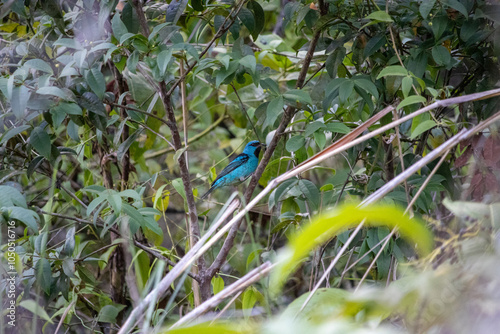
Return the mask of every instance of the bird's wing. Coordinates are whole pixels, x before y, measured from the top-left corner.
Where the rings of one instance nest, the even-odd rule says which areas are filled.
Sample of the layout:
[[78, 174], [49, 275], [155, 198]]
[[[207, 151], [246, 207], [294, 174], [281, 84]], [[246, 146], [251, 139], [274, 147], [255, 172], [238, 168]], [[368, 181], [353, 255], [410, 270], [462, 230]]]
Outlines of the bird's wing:
[[239, 167], [246, 163], [249, 159], [248, 155], [244, 153], [243, 153], [239, 155], [224, 168], [217, 177], [212, 184], [212, 185], [216, 183], [219, 179], [235, 170]]

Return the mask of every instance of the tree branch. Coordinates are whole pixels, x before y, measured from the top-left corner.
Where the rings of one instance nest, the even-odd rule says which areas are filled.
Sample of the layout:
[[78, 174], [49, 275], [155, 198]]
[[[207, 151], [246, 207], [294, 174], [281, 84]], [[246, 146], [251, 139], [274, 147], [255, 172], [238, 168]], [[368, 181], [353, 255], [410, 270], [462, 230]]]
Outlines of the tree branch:
[[[198, 241], [200, 238], [200, 231], [198, 223], [198, 219], [196, 205], [193, 194], [188, 167], [187, 165], [186, 154], [181, 154], [178, 159], [179, 167], [187, 202], [189, 220], [191, 229], [189, 232], [192, 236], [194, 241]], [[167, 116], [167, 125], [171, 131], [174, 147], [176, 151], [183, 148], [173, 109], [170, 96], [167, 91], [167, 88], [165, 82], [160, 82], [160, 89], [159, 93], [166, 110]], [[205, 262], [203, 257], [198, 258], [198, 270], [202, 273], [205, 267]], [[209, 297], [210, 292], [208, 292], [208, 297], [203, 290], [204, 282], [202, 279], [202, 297], [204, 300]], [[201, 274], [200, 277], [204, 277]]]
[[147, 22], [142, 6], [142, 1], [140, 0], [132, 0], [131, 2], [137, 14], [139, 21], [141, 29], [141, 33], [145, 36], [148, 37], [150, 32], [149, 33], [149, 28]]

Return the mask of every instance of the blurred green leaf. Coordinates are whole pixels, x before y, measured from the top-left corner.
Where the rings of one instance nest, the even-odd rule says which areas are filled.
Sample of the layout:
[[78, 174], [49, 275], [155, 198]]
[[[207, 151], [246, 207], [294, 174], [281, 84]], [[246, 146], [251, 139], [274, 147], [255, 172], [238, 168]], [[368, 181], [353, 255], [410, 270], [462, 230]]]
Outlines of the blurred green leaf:
[[365, 207], [361, 207], [351, 204], [344, 204], [336, 209], [331, 210], [316, 217], [298, 233], [294, 235], [287, 246], [280, 250], [277, 266], [273, 272], [271, 277], [270, 286], [272, 293], [276, 294], [281, 288], [287, 278], [293, 271], [313, 249], [342, 232], [350, 228], [354, 227], [362, 221], [366, 219], [366, 224], [374, 226], [386, 226], [390, 228], [398, 227], [400, 235], [414, 246], [417, 251], [421, 256], [425, 256], [432, 250], [433, 244], [433, 237], [431, 233], [419, 219], [411, 219], [404, 215], [402, 210], [393, 206], [381, 205], [376, 205]]

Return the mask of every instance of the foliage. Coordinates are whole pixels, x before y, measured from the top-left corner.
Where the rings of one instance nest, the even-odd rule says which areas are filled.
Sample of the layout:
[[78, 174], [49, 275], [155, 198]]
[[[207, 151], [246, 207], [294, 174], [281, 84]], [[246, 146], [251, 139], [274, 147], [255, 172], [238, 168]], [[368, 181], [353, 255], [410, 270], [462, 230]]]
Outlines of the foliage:
[[[0, 212], [2, 261], [16, 273], [15, 299], [19, 332], [131, 332], [242, 332], [376, 332], [469, 332], [474, 319], [485, 333], [499, 324], [491, 311], [498, 307], [498, 242], [500, 187], [500, 144], [497, 119], [500, 101], [495, 90], [482, 102], [470, 94], [492, 90], [500, 81], [498, 62], [500, 5], [482, 0], [379, 1], [311, 0], [168, 1], [107, 1], [3, 1], [0, 10]], [[197, 200], [232, 156], [254, 138], [269, 145], [254, 176], [242, 197], [245, 220], [236, 220], [221, 240], [214, 238], [164, 291], [157, 290], [163, 277], [172, 272], [216, 222], [232, 217], [230, 191], [217, 190], [207, 202]], [[369, 128], [370, 133], [437, 101], [463, 96], [459, 105], [434, 107], [277, 185], [272, 180], [305, 162], [390, 105], [395, 109]], [[368, 198], [413, 164], [421, 169], [393, 188], [378, 204], [366, 206], [352, 204]], [[227, 316], [226, 321], [169, 327], [212, 302], [207, 310]], [[440, 162], [424, 159], [466, 128], [477, 129], [477, 134], [448, 149]], [[127, 320], [149, 293], [153, 300], [140, 311], [141, 320], [127, 328]], [[257, 207], [246, 203], [268, 185], [272, 188]], [[258, 276], [266, 261], [275, 262], [270, 279]], [[350, 230], [366, 219], [367, 225], [359, 232]], [[2, 290], [10, 283], [4, 276]]]

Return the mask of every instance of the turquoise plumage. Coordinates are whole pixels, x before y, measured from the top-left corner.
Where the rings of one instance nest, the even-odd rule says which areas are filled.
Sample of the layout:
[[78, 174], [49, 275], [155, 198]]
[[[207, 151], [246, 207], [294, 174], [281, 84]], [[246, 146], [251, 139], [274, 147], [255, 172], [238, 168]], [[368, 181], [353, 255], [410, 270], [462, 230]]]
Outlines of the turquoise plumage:
[[233, 160], [224, 168], [211, 185], [210, 189], [200, 198], [203, 199], [216, 189], [220, 187], [239, 184], [244, 181], [254, 173], [258, 165], [260, 151], [263, 145], [258, 141], [250, 141], [245, 147], [242, 153]]

